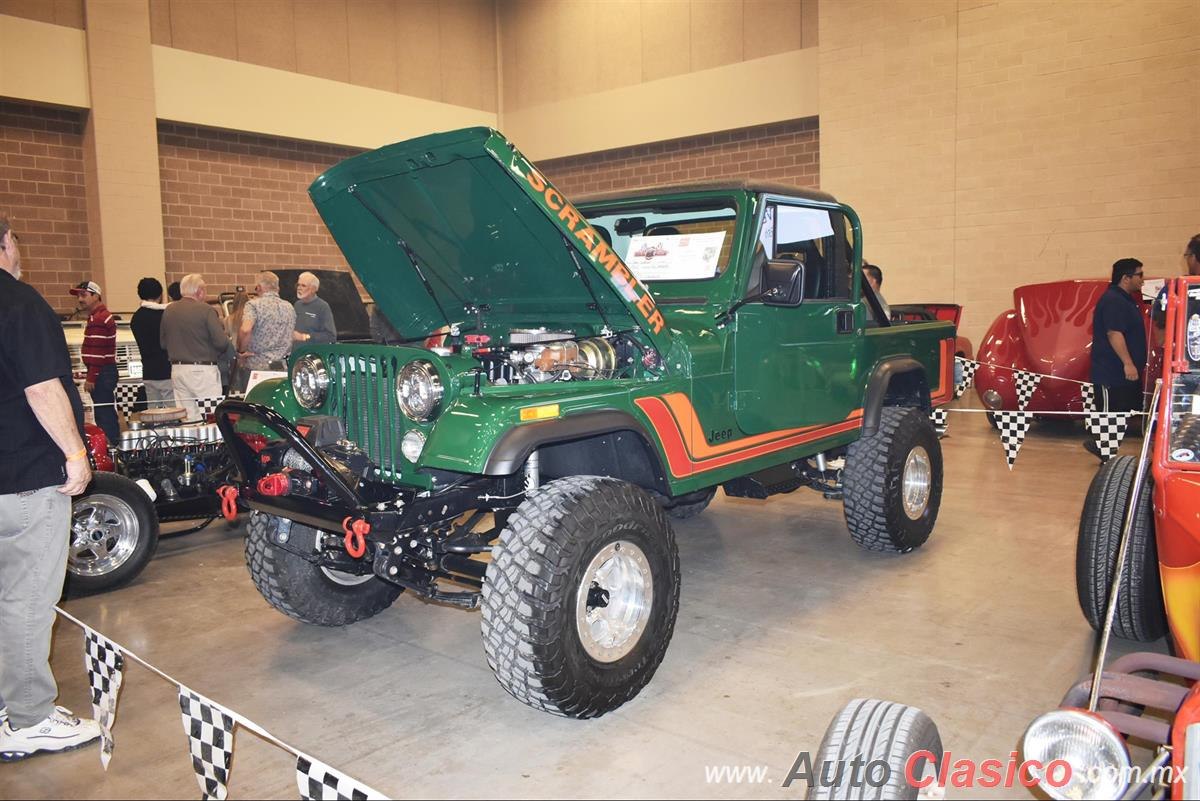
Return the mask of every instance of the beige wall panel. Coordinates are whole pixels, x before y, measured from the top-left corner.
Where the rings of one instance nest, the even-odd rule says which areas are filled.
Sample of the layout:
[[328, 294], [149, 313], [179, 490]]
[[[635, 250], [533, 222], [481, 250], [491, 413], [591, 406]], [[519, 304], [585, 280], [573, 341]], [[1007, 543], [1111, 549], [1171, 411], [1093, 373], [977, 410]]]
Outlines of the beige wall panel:
[[687, 0], [642, 0], [642, 80], [650, 81], [691, 72], [691, 55], [690, 38], [692, 3]]
[[[640, 83], [643, 79], [642, 46], [644, 31], [641, 0], [597, 0], [601, 16], [606, 22], [605, 27], [613, 32], [609, 35], [591, 33], [591, 42], [582, 42], [584, 48], [594, 50], [597, 61], [597, 75], [596, 84], [598, 88], [611, 89]], [[603, 42], [603, 46], [595, 46], [596, 42]]]
[[151, 42], [158, 45], [167, 46], [172, 46], [171, 21], [171, 0], [149, 0], [150, 6]]
[[294, 0], [294, 14], [296, 37], [296, 50], [297, 72], [339, 81], [348, 82], [350, 78], [347, 8], [345, 0]]
[[56, 24], [54, 3], [43, 0], [0, 0], [0, 14], [52, 24]]
[[[1191, 35], [1200, 20], [1200, 5], [1188, 2], [1143, 4], [1095, 3], [1086, 16], [1073, 7], [1007, 1], [999, 6], [972, 6], [961, 11], [959, 73], [962, 87], [958, 153], [957, 268], [962, 301], [980, 312], [976, 324], [985, 324], [1011, 303], [1011, 290], [1015, 285], [1066, 278], [1106, 277], [1113, 260], [1130, 255], [1145, 261], [1148, 275], [1176, 275], [1182, 245], [1200, 226], [1200, 142], [1188, 98], [1200, 97], [1200, 51]], [[999, 249], [1005, 253], [1005, 281], [990, 279]]]
[[[249, 63], [290, 71], [297, 71], [295, 16], [293, 0], [236, 0], [237, 56], [225, 56]], [[179, 4], [179, 0], [173, 0], [173, 16]]]
[[[856, 208], [864, 222], [864, 256], [885, 269], [885, 295], [891, 303], [919, 300], [940, 300], [954, 294], [954, 193], [956, 86], [956, 6], [954, 0], [915, 3], [862, 1], [820, 4], [821, 187]], [[863, 30], [873, 32], [869, 40], [862, 36]]]
[[227, 58], [238, 58], [238, 7], [232, 0], [213, 0], [201, 3], [176, 0], [171, 5], [171, 36], [172, 46], [200, 53]]
[[441, 98], [443, 102], [496, 112], [496, 55], [495, 10], [492, 0], [443, 0], [439, 7], [441, 39]]
[[157, 113], [160, 119], [239, 131], [249, 131], [303, 140], [356, 147], [372, 148], [424, 134], [470, 126], [498, 126], [496, 113], [426, 100], [174, 49], [153, 46]]
[[[1177, 274], [1183, 242], [1200, 228], [1200, 137], [1190, 99], [1200, 97], [1200, 47], [1190, 34], [1200, 23], [1200, 4], [1187, 0], [1138, 3], [1099, 2], [1052, 4], [1025, 0], [965, 1], [949, 5], [935, 2], [825, 3], [820, 6], [822, 184], [864, 214], [866, 255], [886, 268], [885, 292], [889, 301], [949, 300], [964, 304], [964, 332], [977, 342], [997, 314], [1010, 307], [1014, 286], [1066, 278], [1105, 277], [1114, 259], [1130, 255], [1143, 259], [1150, 275]], [[862, 30], [880, 31], [867, 45], [859, 38]]]
[[137, 308], [136, 283], [141, 276], [164, 276], [165, 264], [155, 112], [154, 72], [151, 54], [149, 4], [142, 0], [87, 0], [87, 39], [92, 107], [86, 126], [84, 159], [96, 187], [88, 193], [88, 214], [93, 264], [92, 277], [104, 287], [106, 303], [117, 311]]
[[359, 85], [394, 92], [398, 90], [397, 44], [395, 34], [395, 4], [390, 0], [349, 0], [347, 8], [350, 82]]
[[796, 0], [801, 4], [802, 22], [802, 40], [801, 47], [806, 48], [819, 46], [819, 0]]
[[[559, 19], [570, 17], [562, 12], [564, 8], [578, 8], [578, 0], [563, 5], [556, 0], [500, 0], [500, 18], [505, 99], [502, 105], [506, 109], [520, 109], [548, 102], [560, 97], [560, 87], [565, 85], [563, 71], [547, 66], [557, 63], [563, 52], [572, 50], [576, 44], [575, 34], [565, 43], [558, 38]], [[640, 39], [637, 44], [640, 58]]]
[[743, 53], [745, 58], [751, 59], [796, 49], [801, 49], [803, 45], [803, 4], [798, 0], [745, 0], [743, 20]]
[[[506, 110], [502, 116], [503, 130], [532, 159], [550, 159], [763, 124], [814, 117], [818, 109], [817, 50], [798, 50], [718, 68], [590, 94], [517, 111]], [[779, 75], [795, 76], [793, 80], [780, 82]], [[694, 102], [697, 97], [705, 97], [705, 103]], [[644, 113], [651, 107], [655, 114]]]
[[709, 0], [705, 2], [695, 2], [691, 4], [690, 24], [690, 69], [696, 71], [743, 61], [743, 0]]
[[85, 18], [83, 0], [54, 0], [54, 20], [55, 24], [81, 29], [85, 26]]
[[0, 96], [80, 108], [90, 107], [86, 36], [82, 30], [41, 22], [14, 16], [0, 15]]
[[398, 91], [403, 94], [435, 100], [442, 100], [440, 61], [442, 54], [438, 4], [437, 0], [400, 0], [396, 9], [396, 37], [398, 52]]

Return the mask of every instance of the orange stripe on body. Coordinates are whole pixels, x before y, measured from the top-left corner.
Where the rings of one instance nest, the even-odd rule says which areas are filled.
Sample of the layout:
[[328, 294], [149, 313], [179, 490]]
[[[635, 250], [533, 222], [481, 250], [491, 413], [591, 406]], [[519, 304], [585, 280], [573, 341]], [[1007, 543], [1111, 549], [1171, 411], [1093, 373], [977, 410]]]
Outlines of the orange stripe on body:
[[942, 339], [940, 349], [941, 369], [939, 377], [939, 386], [936, 391], [931, 393], [931, 405], [936, 407], [952, 400], [953, 386], [954, 354], [953, 355], [954, 339]]
[[[657, 397], [638, 398], [634, 401], [647, 416], [655, 429], [668, 460], [668, 466], [675, 477], [684, 477], [726, 466], [831, 436], [861, 427], [863, 410], [858, 409], [851, 413], [846, 420], [832, 425], [788, 429], [747, 437], [715, 447], [705, 441], [699, 443], [693, 433], [701, 426], [689, 399], [682, 393], [671, 393], [663, 398]], [[682, 419], [671, 411], [678, 407]]]

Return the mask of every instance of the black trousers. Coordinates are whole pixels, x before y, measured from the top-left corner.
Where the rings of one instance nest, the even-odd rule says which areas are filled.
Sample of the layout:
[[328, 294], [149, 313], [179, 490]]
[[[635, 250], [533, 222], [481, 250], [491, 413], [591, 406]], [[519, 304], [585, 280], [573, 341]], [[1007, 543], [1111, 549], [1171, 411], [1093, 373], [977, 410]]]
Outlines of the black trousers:
[[1096, 406], [1097, 411], [1117, 412], [1132, 411], [1140, 412], [1144, 410], [1145, 403], [1141, 381], [1123, 381], [1116, 385], [1095, 384]]

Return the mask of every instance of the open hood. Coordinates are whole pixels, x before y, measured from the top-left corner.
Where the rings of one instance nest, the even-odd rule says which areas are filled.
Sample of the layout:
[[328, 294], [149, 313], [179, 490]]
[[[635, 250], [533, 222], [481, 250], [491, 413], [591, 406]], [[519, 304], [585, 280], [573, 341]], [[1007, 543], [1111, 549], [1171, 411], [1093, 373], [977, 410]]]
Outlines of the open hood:
[[463, 323], [466, 330], [480, 321], [485, 330], [524, 325], [589, 325], [595, 330], [641, 328], [661, 352], [669, 350], [670, 334], [652, 296], [572, 205], [500, 134], [489, 128], [472, 128], [408, 140], [345, 160], [316, 179], [309, 191], [316, 207], [348, 261], [389, 321], [405, 339], [418, 339], [449, 323]]

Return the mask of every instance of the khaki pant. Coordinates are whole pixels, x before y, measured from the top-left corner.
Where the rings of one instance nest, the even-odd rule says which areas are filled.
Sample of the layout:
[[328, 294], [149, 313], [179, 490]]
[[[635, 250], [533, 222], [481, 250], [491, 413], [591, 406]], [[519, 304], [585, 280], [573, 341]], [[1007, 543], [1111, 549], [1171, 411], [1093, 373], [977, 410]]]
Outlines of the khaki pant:
[[201, 420], [201, 414], [195, 399], [202, 398], [220, 398], [222, 393], [219, 369], [216, 365], [195, 365], [173, 364], [172, 369], [172, 379], [177, 403], [187, 410], [187, 421]]
[[29, 492], [0, 495], [0, 706], [7, 704], [11, 725], [16, 728], [32, 726], [52, 714], [58, 690], [49, 662], [52, 627], [55, 621], [54, 606], [62, 594], [70, 535], [71, 499], [53, 487]]

